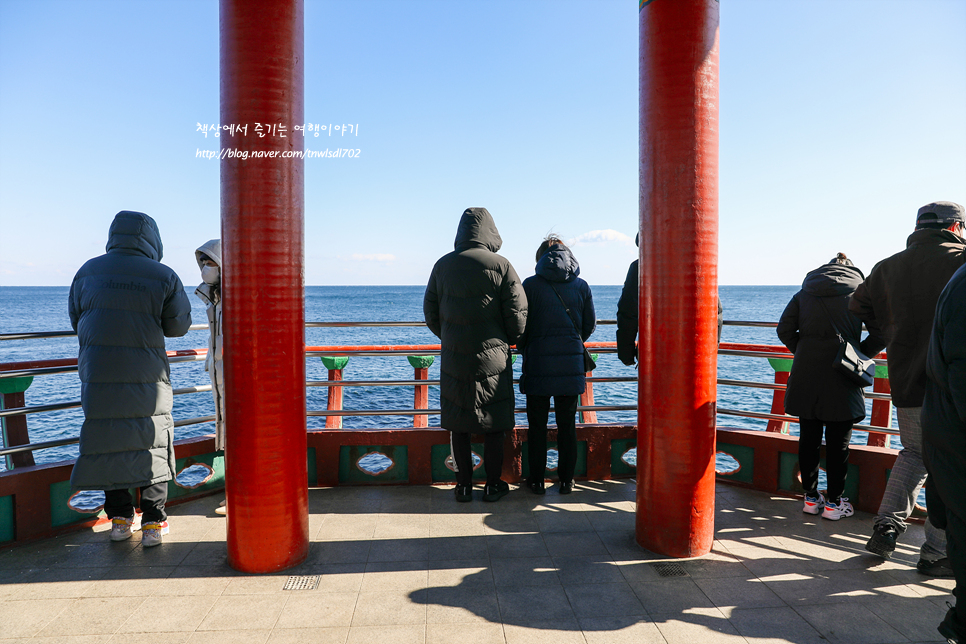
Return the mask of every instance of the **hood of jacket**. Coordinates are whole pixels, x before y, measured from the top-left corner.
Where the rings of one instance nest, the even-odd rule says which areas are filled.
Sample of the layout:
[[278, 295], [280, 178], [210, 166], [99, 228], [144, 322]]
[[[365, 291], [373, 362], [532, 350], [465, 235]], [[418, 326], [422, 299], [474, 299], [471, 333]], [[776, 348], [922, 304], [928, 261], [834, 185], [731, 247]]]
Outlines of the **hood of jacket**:
[[551, 282], [569, 282], [579, 276], [580, 269], [577, 261], [568, 248], [559, 245], [554, 245], [544, 254], [536, 264], [535, 273]]
[[455, 250], [459, 251], [475, 247], [483, 247], [495, 253], [502, 247], [502, 239], [490, 214], [485, 208], [468, 208], [463, 213], [459, 224], [454, 245]]
[[158, 227], [155, 221], [148, 215], [134, 211], [120, 211], [115, 217], [110, 227], [108, 241], [106, 247], [108, 253], [117, 251], [127, 254], [140, 254], [159, 262], [163, 256], [163, 247]]
[[850, 295], [865, 280], [864, 275], [858, 267], [839, 264], [825, 264], [807, 274], [801, 289], [806, 293], [818, 297], [824, 297]]
[[201, 255], [206, 255], [215, 261], [222, 268], [221, 247], [220, 239], [213, 239], [200, 246], [195, 252], [196, 260], [200, 269], [202, 266]]
[[966, 240], [947, 230], [940, 230], [925, 228], [913, 232], [907, 239], [907, 248], [916, 245], [925, 245], [956, 244], [961, 245], [966, 244]]

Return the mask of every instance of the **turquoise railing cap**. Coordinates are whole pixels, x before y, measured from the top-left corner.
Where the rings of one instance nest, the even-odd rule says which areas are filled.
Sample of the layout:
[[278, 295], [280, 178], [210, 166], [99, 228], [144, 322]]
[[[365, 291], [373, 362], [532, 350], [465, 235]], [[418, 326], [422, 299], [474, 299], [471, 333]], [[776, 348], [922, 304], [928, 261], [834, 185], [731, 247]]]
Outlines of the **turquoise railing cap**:
[[321, 360], [326, 368], [330, 370], [339, 370], [344, 369], [349, 359], [349, 356], [322, 356]]
[[409, 362], [413, 368], [429, 368], [434, 362], [434, 356], [406, 356]]

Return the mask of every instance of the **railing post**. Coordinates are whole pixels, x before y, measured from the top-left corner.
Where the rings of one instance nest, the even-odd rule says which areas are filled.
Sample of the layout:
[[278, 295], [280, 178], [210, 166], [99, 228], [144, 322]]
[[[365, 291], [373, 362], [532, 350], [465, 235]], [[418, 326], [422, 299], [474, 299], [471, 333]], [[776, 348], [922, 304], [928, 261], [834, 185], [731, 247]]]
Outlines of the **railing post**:
[[[429, 368], [434, 362], [434, 356], [407, 356], [408, 361], [415, 370], [415, 380], [428, 380], [428, 372]], [[428, 385], [416, 385], [414, 396], [414, 409], [428, 409]], [[413, 428], [423, 428], [428, 427], [428, 415], [415, 415], [413, 418]]]
[[[793, 360], [789, 359], [773, 358], [768, 358], [768, 361], [775, 371], [775, 384], [787, 385]], [[784, 405], [785, 390], [774, 390], [772, 404], [770, 414], [785, 415]], [[787, 421], [769, 420], [767, 426], [766, 431], [770, 432], [788, 434], [789, 428]]]
[[[585, 392], [580, 397], [580, 406], [595, 406], [594, 397], [593, 382], [587, 381]], [[580, 422], [593, 424], [597, 423], [597, 415], [595, 411], [579, 411]], [[595, 362], [599, 359], [599, 354], [591, 354]], [[592, 376], [592, 371], [588, 371], [585, 376], [589, 378]]]
[[[892, 405], [891, 400], [873, 400], [870, 425], [891, 428], [892, 424]], [[888, 377], [888, 365], [876, 365], [873, 392], [891, 394], [891, 389]], [[867, 442], [868, 446], [885, 447], [890, 447], [889, 435], [878, 432], [869, 432]]]
[[[328, 381], [343, 381], [343, 371], [349, 359], [349, 356], [322, 356], [321, 359], [324, 365], [328, 370]], [[327, 410], [343, 410], [343, 386], [328, 386], [327, 405]], [[326, 429], [340, 429], [343, 427], [342, 420], [343, 416], [326, 416]]]
[[[25, 406], [25, 391], [32, 383], [33, 377], [23, 377], [0, 380], [0, 409], [11, 409]], [[4, 448], [30, 444], [26, 415], [18, 415], [0, 419], [0, 428], [2, 428], [2, 438]], [[35, 464], [33, 452], [22, 452], [6, 456], [6, 469], [11, 470], [17, 467], [31, 466]]]

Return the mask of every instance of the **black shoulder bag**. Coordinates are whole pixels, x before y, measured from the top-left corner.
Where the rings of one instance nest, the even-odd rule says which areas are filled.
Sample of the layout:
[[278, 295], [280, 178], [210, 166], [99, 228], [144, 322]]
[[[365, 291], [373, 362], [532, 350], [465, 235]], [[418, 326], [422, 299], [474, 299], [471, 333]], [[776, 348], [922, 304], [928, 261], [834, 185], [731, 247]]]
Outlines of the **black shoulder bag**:
[[[553, 284], [548, 279], [548, 283], [559, 299], [564, 307], [573, 324], [577, 332], [577, 336], [583, 347], [583, 341], [581, 337], [581, 331], [574, 316]], [[584, 345], [583, 349], [584, 365], [584, 371], [589, 372], [595, 369], [597, 365], [594, 359]]]
[[834, 322], [825, 305], [823, 298], [819, 297], [819, 302], [822, 306], [838, 338], [839, 348], [832, 365], [834, 370], [842, 374], [854, 384], [860, 387], [867, 387], [874, 384], [875, 361], [866, 356], [855, 346], [844, 337]]

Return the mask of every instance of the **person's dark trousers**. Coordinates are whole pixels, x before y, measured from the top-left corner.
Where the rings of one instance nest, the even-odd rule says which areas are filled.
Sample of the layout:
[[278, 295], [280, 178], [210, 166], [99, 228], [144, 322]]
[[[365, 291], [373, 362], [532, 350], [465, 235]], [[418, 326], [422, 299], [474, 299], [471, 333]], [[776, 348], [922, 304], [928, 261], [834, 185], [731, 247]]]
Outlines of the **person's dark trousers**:
[[808, 494], [813, 495], [817, 493], [818, 476], [820, 463], [820, 452], [824, 427], [826, 448], [827, 499], [835, 502], [843, 494], [848, 469], [849, 447], [854, 421], [825, 422], [821, 420], [801, 418], [800, 422], [799, 461], [803, 489]]
[[[528, 436], [528, 461], [529, 473], [528, 482], [543, 482], [546, 476], [547, 430], [551, 397], [527, 394]], [[576, 415], [579, 396], [554, 396], [553, 400], [558, 431], [557, 441], [558, 461], [558, 477], [561, 482], [573, 482], [577, 456]]]
[[[157, 522], [166, 520], [165, 504], [167, 496], [167, 482], [157, 483], [157, 484], [140, 488], [140, 507], [142, 514], [142, 523]], [[132, 496], [128, 489], [105, 491], [105, 504], [104, 508], [108, 518], [112, 519], [116, 517], [133, 518], [135, 513]]]
[[[487, 484], [492, 485], [501, 480], [504, 456], [505, 432], [491, 432], [484, 434], [484, 445], [483, 464], [486, 474]], [[456, 475], [458, 485], [465, 486], [472, 486], [473, 468], [471, 445], [472, 436], [468, 433], [451, 432], [454, 457], [458, 471]]]
[[[961, 492], [966, 481], [962, 481], [963, 476], [949, 476], [948, 467], [958, 467], [948, 459], [944, 458], [932, 444], [923, 441], [923, 453], [928, 473], [925, 486], [928, 521], [938, 528], [945, 531], [947, 540], [946, 553], [956, 581], [956, 586], [953, 593], [956, 598], [953, 627], [956, 631], [961, 641], [966, 641], [966, 522], [963, 515], [957, 514], [950, 505], [958, 501], [957, 509], [962, 512], [966, 509], [966, 501]], [[958, 490], [960, 494], [954, 495], [950, 503], [946, 503], [950, 492]]]

